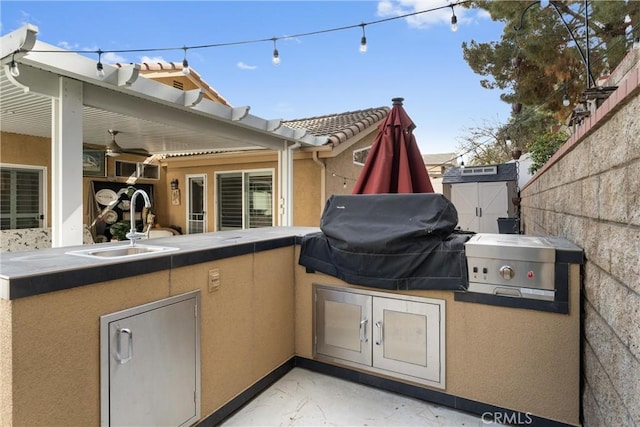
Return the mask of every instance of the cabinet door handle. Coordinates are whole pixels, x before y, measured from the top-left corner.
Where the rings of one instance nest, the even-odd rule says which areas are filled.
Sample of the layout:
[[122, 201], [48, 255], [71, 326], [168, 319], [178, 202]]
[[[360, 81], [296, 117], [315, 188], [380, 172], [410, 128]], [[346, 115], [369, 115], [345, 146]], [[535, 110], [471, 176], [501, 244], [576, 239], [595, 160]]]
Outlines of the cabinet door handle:
[[379, 338], [378, 339], [375, 343], [377, 344], [375, 345], [381, 345], [383, 341], [383, 326], [381, 321], [377, 321], [375, 324], [378, 329], [378, 334]]
[[368, 342], [367, 332], [367, 328], [366, 328], [368, 321], [368, 319], [365, 319], [360, 322], [360, 338], [361, 342]]
[[[132, 359], [133, 353], [133, 336], [132, 331], [126, 328], [122, 328], [117, 330], [118, 335], [117, 336], [117, 346], [116, 359], [120, 364], [124, 364], [128, 362]], [[128, 350], [126, 358], [122, 356], [122, 335], [128, 335]]]

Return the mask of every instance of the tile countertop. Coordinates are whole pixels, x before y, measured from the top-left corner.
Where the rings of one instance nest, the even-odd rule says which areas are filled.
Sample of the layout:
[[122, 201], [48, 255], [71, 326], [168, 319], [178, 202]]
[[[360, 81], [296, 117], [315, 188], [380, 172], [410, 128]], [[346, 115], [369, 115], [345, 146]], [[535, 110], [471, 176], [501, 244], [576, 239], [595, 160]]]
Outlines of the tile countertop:
[[[140, 240], [136, 244], [179, 248], [175, 251], [152, 253], [133, 256], [127, 259], [97, 258], [69, 254], [68, 252], [97, 248], [127, 247], [129, 242], [108, 243], [36, 250], [21, 252], [5, 252], [0, 255], [0, 299], [14, 299], [101, 282], [174, 268], [271, 249], [293, 245], [300, 236], [319, 231], [316, 227], [268, 227], [244, 230], [236, 230], [185, 235]], [[119, 268], [104, 268], [116, 264]]]

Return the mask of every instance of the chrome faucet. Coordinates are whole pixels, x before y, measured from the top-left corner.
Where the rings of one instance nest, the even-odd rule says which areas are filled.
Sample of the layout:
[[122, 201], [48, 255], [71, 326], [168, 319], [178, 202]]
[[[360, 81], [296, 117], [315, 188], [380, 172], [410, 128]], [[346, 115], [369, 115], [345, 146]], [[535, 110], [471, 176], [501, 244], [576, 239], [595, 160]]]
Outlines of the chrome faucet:
[[135, 201], [138, 195], [142, 195], [145, 203], [145, 208], [151, 208], [150, 200], [147, 194], [144, 190], [138, 189], [133, 194], [130, 199], [130, 231], [124, 236], [131, 241], [131, 246], [135, 246], [135, 241], [144, 237], [148, 237], [146, 233], [137, 232], [135, 222]]

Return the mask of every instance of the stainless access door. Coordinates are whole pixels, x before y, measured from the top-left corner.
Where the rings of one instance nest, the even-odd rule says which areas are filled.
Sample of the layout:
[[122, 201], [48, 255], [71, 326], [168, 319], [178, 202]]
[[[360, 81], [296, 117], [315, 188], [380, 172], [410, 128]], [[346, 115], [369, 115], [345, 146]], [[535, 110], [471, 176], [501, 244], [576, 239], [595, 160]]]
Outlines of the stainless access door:
[[441, 303], [427, 303], [387, 298], [377, 298], [373, 298], [373, 366], [397, 373], [440, 383], [441, 363], [444, 363], [441, 349], [441, 336], [444, 332], [441, 326]]
[[371, 296], [355, 293], [316, 288], [315, 327], [316, 354], [371, 366], [371, 345], [370, 341], [371, 327], [370, 321], [371, 317]]
[[200, 374], [198, 305], [199, 291], [152, 303], [109, 315], [101, 317], [101, 333], [105, 333], [106, 339], [101, 338], [101, 384], [102, 424], [114, 426], [187, 426], [200, 419]]

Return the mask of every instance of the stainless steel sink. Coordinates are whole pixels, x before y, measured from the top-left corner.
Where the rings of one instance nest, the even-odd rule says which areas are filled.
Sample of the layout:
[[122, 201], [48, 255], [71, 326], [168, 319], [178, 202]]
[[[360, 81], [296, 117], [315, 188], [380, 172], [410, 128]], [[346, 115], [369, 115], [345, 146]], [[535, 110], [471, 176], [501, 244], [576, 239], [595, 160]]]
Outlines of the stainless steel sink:
[[114, 259], [135, 257], [142, 255], [175, 251], [179, 248], [171, 247], [144, 245], [129, 246], [123, 246], [87, 249], [67, 252], [67, 254], [95, 258]]

